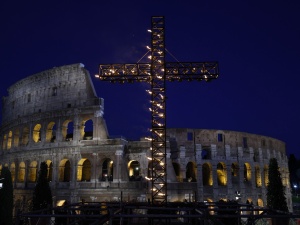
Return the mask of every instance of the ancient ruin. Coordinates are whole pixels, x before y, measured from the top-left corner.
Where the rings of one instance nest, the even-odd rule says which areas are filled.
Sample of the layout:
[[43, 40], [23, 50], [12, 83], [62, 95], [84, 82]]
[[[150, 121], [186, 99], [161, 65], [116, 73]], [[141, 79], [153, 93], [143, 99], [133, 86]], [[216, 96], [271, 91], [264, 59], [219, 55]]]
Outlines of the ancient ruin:
[[[40, 163], [44, 161], [48, 164], [48, 178], [52, 190], [54, 206], [69, 203], [75, 203], [83, 200], [91, 202], [108, 201], [126, 201], [147, 202], [151, 196], [149, 163], [151, 159], [151, 142], [143, 138], [136, 141], [130, 141], [123, 138], [111, 138], [108, 132], [104, 118], [104, 100], [97, 96], [89, 73], [82, 64], [74, 64], [54, 68], [29, 76], [17, 82], [8, 89], [8, 96], [3, 97], [1, 134], [0, 169], [6, 166], [11, 170], [13, 180], [15, 209], [26, 212], [30, 204]], [[273, 138], [254, 134], [224, 130], [218, 130], [179, 128], [167, 128], [167, 182], [168, 194], [167, 198], [169, 202], [184, 201], [217, 201], [221, 199], [230, 200], [236, 199], [243, 203], [250, 202], [258, 206], [266, 206], [266, 187], [268, 180], [268, 167], [269, 159], [273, 157], [277, 158], [281, 171], [283, 184], [286, 188], [286, 195], [289, 208], [292, 208], [287, 155], [284, 142]]]

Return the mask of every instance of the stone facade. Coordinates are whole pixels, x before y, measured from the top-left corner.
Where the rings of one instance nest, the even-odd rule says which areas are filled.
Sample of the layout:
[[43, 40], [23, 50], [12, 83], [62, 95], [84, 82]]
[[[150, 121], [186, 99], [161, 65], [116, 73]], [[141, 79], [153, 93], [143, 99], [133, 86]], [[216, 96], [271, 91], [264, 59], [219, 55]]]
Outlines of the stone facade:
[[[150, 149], [151, 143], [145, 139], [134, 141], [129, 141], [122, 137], [110, 139], [103, 116], [104, 112], [104, 100], [97, 97], [89, 73], [82, 64], [74, 64], [51, 69], [28, 77], [11, 86], [8, 90], [8, 96], [3, 97], [2, 124], [0, 131], [1, 142], [0, 159], [0, 171], [3, 166], [9, 167], [13, 177], [15, 210], [27, 211], [31, 201], [33, 189], [36, 181], [40, 163], [44, 161], [48, 164], [48, 176], [53, 196], [53, 204], [72, 203], [80, 201], [147, 201], [150, 196], [149, 167]], [[285, 148], [285, 143], [279, 140], [264, 136], [240, 132], [221, 130], [191, 129], [167, 129], [167, 177], [168, 197], [169, 201], [217, 201], [221, 199], [231, 200], [239, 197], [241, 202], [249, 201], [256, 205], [262, 206], [266, 205], [266, 187], [268, 180], [268, 167], [269, 159], [273, 157], [277, 158], [280, 168], [289, 208], [292, 207], [290, 190], [288, 164]]]

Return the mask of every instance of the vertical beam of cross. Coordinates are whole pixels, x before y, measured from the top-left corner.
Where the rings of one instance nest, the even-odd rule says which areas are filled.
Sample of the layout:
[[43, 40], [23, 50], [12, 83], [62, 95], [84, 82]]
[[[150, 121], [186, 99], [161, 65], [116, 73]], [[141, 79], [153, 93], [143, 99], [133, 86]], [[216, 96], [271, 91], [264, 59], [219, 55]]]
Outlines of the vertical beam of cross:
[[166, 132], [166, 81], [190, 81], [195, 80], [200, 81], [204, 80], [209, 81], [218, 77], [219, 73], [217, 62], [165, 62], [165, 40], [164, 17], [160, 16], [156, 17], [152, 17], [151, 34], [151, 63], [119, 64], [103, 64], [99, 66], [99, 74], [95, 76], [103, 81], [118, 82], [120, 83], [142, 81], [147, 82], [151, 84], [151, 90], [148, 91], [151, 95], [151, 119], [152, 123], [151, 136], [151, 157], [150, 167], [151, 191], [152, 203], [166, 203], [168, 199], [167, 190], [167, 153], [166, 145], [167, 141]]
[[166, 95], [166, 91], [165, 65], [165, 46], [164, 35], [165, 37], [164, 21], [164, 17], [152, 17], [151, 54], [151, 98], [152, 128], [151, 132], [152, 136], [152, 145], [151, 149], [152, 157], [151, 164], [152, 201], [159, 202], [167, 202], [167, 171], [166, 148], [166, 103], [165, 99]]

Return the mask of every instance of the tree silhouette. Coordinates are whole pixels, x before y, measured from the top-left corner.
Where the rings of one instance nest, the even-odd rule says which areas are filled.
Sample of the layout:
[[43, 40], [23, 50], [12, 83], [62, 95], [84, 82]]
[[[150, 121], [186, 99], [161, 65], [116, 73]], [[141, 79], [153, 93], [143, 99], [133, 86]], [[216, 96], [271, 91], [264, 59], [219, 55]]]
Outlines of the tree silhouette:
[[8, 168], [9, 167], [3, 167], [1, 173], [0, 177], [1, 181], [0, 182], [3, 184], [1, 189], [0, 190], [0, 225], [12, 225], [13, 223], [12, 217], [13, 211], [13, 189], [11, 173]]
[[271, 158], [269, 162], [269, 169], [268, 174], [269, 180], [267, 188], [267, 206], [272, 209], [283, 211], [287, 212], [288, 210], [283, 184], [282, 183], [281, 174], [279, 170], [278, 163], [276, 158]]
[[47, 178], [47, 166], [46, 162], [42, 162], [40, 165], [40, 168], [36, 185], [34, 190], [33, 197], [33, 210], [38, 210], [45, 209], [52, 206], [52, 195], [51, 191]]

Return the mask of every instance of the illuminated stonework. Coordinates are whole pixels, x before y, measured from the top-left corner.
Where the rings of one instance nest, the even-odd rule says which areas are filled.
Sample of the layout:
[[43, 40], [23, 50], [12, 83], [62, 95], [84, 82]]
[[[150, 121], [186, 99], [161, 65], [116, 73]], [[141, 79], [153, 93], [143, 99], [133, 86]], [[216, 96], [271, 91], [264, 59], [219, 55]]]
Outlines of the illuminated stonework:
[[[131, 201], [147, 201], [151, 196], [150, 184], [151, 180], [151, 142], [143, 138], [136, 141], [129, 141], [122, 137], [110, 138], [103, 115], [104, 111], [104, 100], [97, 97], [89, 74], [82, 64], [74, 64], [51, 69], [28, 77], [11, 86], [8, 90], [8, 96], [3, 98], [3, 119], [1, 129], [0, 171], [6, 165], [12, 173], [15, 199], [15, 206], [25, 212], [32, 197], [32, 193], [37, 177], [40, 163], [45, 161], [48, 167], [48, 180], [52, 189], [54, 205], [63, 202], [71, 203], [83, 200], [112, 201]], [[241, 197], [240, 202], [252, 201], [254, 205], [264, 206], [266, 202], [266, 188], [268, 181], [268, 167], [269, 159], [273, 157], [277, 158], [282, 175], [289, 207], [291, 208], [291, 199], [288, 168], [285, 145], [282, 141], [264, 136], [240, 132], [221, 130], [191, 129], [167, 129], [167, 175], [168, 201], [217, 201], [221, 199], [234, 200], [238, 191]]]

